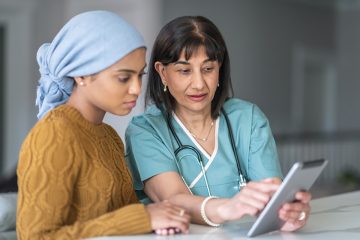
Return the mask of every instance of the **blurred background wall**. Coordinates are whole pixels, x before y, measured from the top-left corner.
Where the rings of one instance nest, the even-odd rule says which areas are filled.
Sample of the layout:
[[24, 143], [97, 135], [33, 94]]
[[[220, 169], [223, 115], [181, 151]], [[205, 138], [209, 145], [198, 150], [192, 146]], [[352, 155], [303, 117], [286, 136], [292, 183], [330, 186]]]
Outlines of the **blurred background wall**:
[[[224, 37], [229, 50], [232, 66], [232, 78], [236, 97], [242, 98], [256, 103], [268, 116], [279, 148], [279, 156], [285, 173], [294, 161], [325, 157], [329, 160], [330, 164], [318, 183], [319, 189], [329, 189], [335, 192], [351, 190], [358, 186], [358, 180], [360, 149], [360, 83], [358, 79], [360, 72], [360, 1], [356, 0], [202, 0], [57, 0], [0, 0], [0, 135], [0, 171], [2, 178], [11, 175], [16, 167], [19, 149], [24, 138], [36, 121], [35, 92], [39, 75], [35, 56], [38, 48], [43, 42], [49, 42], [68, 19], [76, 14], [87, 10], [100, 9], [111, 10], [121, 15], [136, 26], [142, 32], [149, 47], [148, 55], [153, 41], [162, 25], [175, 17], [183, 15], [202, 15], [208, 17], [218, 26]], [[131, 117], [143, 111], [143, 104], [139, 104], [129, 117], [118, 117], [107, 115], [105, 121], [111, 124], [122, 136]]]

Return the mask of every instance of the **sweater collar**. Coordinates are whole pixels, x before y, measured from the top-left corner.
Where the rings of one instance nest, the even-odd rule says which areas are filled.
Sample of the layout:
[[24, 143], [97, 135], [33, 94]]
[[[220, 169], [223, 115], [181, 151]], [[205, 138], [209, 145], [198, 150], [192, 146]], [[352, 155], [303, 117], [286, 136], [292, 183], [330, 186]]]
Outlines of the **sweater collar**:
[[97, 136], [102, 137], [106, 135], [107, 134], [106, 129], [107, 128], [107, 124], [103, 123], [99, 124], [95, 124], [91, 122], [84, 118], [82, 114], [75, 108], [71, 106], [64, 104], [56, 108], [59, 112], [63, 112], [68, 118], [69, 120], [73, 122], [81, 128]]

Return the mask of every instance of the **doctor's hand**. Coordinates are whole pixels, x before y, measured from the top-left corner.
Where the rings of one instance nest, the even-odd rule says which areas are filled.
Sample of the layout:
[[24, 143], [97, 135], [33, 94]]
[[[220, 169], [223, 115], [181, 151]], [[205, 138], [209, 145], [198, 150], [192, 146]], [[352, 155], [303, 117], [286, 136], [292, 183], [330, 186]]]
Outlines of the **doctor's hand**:
[[283, 231], [294, 231], [299, 229], [303, 227], [306, 223], [310, 213], [311, 209], [309, 203], [312, 197], [310, 193], [308, 192], [297, 192], [295, 196], [296, 200], [295, 202], [291, 203], [287, 203], [283, 205], [279, 211], [279, 218], [286, 222], [285, 223], [281, 229]]
[[163, 235], [172, 235], [176, 233], [188, 233], [189, 224], [190, 220], [190, 215], [183, 209], [172, 204], [167, 201], [162, 201], [164, 202], [160, 202], [147, 205], [146, 208], [150, 216], [151, 222], [151, 226], [153, 230], [156, 234]]
[[240, 192], [233, 197], [229, 199], [220, 206], [218, 208], [218, 213], [221, 218], [225, 221], [238, 219], [246, 215], [256, 216], [266, 205], [269, 201], [271, 197], [281, 184], [281, 180], [277, 178], [269, 178], [261, 181], [255, 182], [249, 182], [246, 186], [242, 188]]

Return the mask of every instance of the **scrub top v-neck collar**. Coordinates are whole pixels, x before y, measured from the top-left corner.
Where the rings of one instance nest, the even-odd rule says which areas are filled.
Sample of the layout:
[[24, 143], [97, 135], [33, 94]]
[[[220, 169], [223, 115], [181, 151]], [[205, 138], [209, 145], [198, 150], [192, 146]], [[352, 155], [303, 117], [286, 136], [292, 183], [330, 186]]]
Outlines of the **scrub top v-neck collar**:
[[[186, 134], [188, 137], [196, 147], [208, 160], [205, 166], [204, 167], [205, 172], [206, 172], [214, 160], [218, 151], [218, 134], [220, 118], [219, 116], [215, 121], [215, 146], [213, 151], [211, 155], [208, 154], [204, 148], [200, 145], [181, 121], [176, 115], [177, 114], [173, 113], [173, 116], [175, 120]], [[197, 176], [192, 182], [189, 186], [191, 188], [198, 182], [203, 175], [202, 171]]]

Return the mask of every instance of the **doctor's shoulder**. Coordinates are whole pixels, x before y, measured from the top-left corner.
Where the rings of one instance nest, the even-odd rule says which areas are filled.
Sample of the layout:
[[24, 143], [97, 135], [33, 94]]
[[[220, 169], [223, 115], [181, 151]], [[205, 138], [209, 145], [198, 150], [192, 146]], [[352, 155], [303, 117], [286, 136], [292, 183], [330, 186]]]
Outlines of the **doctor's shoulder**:
[[129, 124], [126, 131], [126, 135], [135, 135], [140, 133], [144, 131], [149, 131], [155, 133], [157, 128], [166, 126], [166, 120], [164, 117], [162, 112], [155, 105], [151, 105], [146, 108], [145, 112], [132, 118], [132, 119]]
[[258, 111], [260, 110], [255, 104], [245, 100], [237, 98], [228, 98], [224, 103], [223, 108], [226, 112], [228, 114], [234, 113], [251, 114], [252, 114], [253, 110]]
[[224, 104], [223, 108], [230, 118], [235, 119], [241, 120], [241, 122], [246, 121], [255, 122], [259, 121], [261, 122], [265, 121], [267, 122], [268, 120], [266, 116], [260, 108], [255, 104], [251, 102], [237, 98], [229, 98]]

